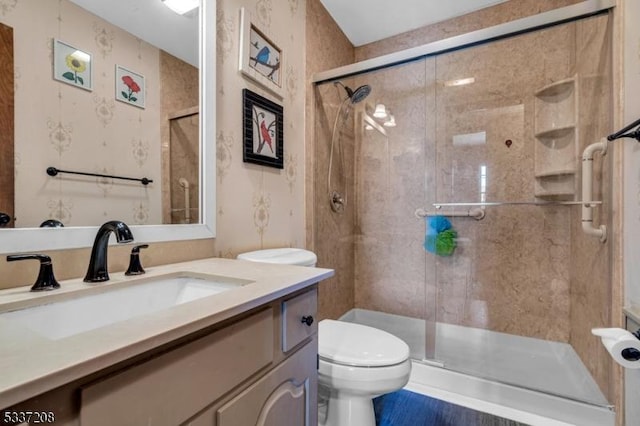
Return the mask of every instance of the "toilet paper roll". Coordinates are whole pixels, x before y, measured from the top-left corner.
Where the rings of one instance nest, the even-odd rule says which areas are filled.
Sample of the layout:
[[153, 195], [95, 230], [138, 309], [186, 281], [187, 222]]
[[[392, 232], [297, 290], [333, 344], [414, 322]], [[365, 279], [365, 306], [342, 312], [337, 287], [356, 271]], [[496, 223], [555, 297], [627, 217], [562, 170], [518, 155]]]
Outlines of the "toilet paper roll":
[[602, 343], [616, 362], [626, 368], [633, 369], [640, 369], [640, 340], [634, 336], [631, 332], [620, 328], [596, 328], [591, 330], [593, 334], [601, 338]]

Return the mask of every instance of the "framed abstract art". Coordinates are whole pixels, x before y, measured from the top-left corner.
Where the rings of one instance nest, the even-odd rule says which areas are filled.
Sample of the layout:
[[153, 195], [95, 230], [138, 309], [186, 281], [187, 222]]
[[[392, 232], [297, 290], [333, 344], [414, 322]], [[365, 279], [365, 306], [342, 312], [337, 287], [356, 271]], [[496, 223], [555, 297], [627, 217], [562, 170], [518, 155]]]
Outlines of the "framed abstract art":
[[284, 149], [283, 142], [283, 107], [247, 89], [243, 89], [243, 161], [281, 169], [283, 168]]

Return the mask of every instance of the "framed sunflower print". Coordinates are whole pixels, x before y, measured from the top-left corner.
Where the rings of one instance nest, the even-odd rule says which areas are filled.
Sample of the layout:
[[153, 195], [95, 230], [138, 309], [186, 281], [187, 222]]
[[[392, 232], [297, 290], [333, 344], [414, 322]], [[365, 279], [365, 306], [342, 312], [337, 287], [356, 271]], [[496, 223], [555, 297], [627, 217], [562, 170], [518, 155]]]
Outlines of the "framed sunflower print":
[[53, 77], [57, 80], [92, 92], [92, 58], [90, 53], [83, 51], [57, 39], [53, 39]]
[[145, 108], [145, 80], [144, 76], [119, 65], [116, 65], [115, 76], [116, 95], [116, 100], [141, 108]]
[[243, 161], [256, 164], [282, 169], [284, 153], [283, 140], [283, 107], [247, 89], [243, 89], [243, 137], [244, 141], [243, 150]]

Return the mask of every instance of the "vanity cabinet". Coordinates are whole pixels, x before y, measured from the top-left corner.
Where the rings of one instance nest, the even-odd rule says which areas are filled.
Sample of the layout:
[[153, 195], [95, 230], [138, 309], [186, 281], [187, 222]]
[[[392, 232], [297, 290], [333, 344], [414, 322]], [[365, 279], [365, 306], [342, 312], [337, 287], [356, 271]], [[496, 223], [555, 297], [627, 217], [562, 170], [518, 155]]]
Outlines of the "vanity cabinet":
[[56, 412], [56, 425], [107, 426], [147, 425], [152, 426], [247, 426], [251, 425], [294, 426], [317, 426], [317, 324], [315, 320], [317, 305], [317, 290], [316, 285], [257, 307], [197, 334], [138, 356], [131, 360], [24, 402], [10, 409], [46, 409]]

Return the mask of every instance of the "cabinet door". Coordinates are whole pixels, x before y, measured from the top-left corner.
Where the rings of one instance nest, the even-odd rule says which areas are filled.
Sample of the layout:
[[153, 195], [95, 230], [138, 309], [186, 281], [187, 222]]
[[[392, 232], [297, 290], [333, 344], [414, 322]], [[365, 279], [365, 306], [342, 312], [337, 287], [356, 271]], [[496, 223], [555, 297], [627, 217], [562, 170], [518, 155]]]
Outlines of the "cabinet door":
[[317, 371], [316, 367], [317, 345], [317, 337], [314, 337], [310, 342], [261, 379], [223, 406], [217, 412], [217, 426], [313, 426], [317, 425]]

